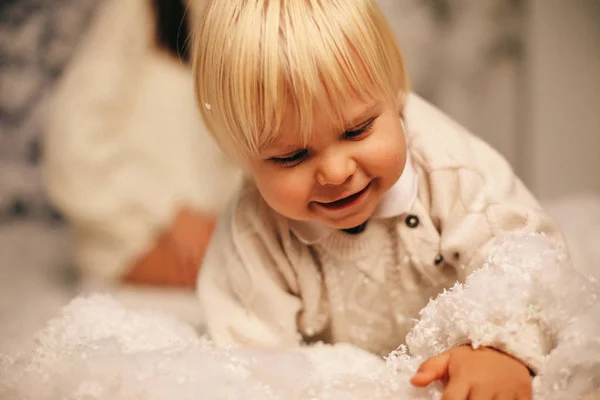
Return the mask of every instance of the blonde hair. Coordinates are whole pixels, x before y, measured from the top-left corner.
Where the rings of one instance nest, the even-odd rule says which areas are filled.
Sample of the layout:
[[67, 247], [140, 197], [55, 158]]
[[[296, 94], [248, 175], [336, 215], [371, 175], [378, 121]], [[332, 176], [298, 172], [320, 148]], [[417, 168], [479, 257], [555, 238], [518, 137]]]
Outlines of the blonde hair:
[[408, 80], [403, 59], [394, 35], [382, 13], [372, 0], [212, 0], [207, 5], [195, 31], [193, 56], [193, 70], [197, 98], [205, 124], [224, 152], [236, 160], [256, 155], [276, 138], [281, 129], [285, 113], [291, 108], [298, 118], [298, 132], [306, 144], [311, 131], [316, 97], [323, 98], [323, 93], [334, 111], [341, 119], [342, 109], [349, 97], [358, 95], [362, 99], [382, 94], [402, 107], [408, 88]]

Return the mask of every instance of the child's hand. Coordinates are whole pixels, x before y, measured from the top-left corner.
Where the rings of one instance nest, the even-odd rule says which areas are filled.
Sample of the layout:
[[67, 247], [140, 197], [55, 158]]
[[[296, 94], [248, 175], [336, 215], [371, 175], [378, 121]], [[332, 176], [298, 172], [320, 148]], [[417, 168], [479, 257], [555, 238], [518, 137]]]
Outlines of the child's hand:
[[460, 346], [430, 358], [423, 363], [411, 381], [414, 386], [423, 387], [437, 380], [441, 380], [446, 384], [442, 400], [528, 400], [532, 399], [532, 390], [531, 377], [528, 369], [524, 364], [508, 355], [493, 349], [484, 347], [475, 350], [470, 346]]

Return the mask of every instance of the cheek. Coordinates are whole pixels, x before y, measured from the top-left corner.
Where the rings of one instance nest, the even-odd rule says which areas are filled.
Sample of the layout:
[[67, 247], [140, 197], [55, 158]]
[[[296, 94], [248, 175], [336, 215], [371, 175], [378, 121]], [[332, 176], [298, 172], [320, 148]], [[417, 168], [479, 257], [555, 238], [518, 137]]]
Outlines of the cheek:
[[278, 212], [288, 217], [296, 217], [305, 212], [310, 195], [311, 189], [311, 184], [303, 177], [293, 171], [281, 170], [283, 171], [275, 171], [265, 174], [256, 174], [255, 179], [257, 186], [260, 191], [263, 198], [270, 206]]
[[369, 146], [369, 167], [379, 175], [385, 174], [390, 176], [390, 179], [396, 178], [401, 174], [405, 164], [407, 153], [404, 134], [400, 126], [393, 125], [380, 128], [382, 129]]
[[291, 179], [279, 178], [268, 183], [268, 195], [271, 199], [287, 203], [296, 203], [300, 201], [303, 201], [306, 196], [302, 186], [293, 180]]

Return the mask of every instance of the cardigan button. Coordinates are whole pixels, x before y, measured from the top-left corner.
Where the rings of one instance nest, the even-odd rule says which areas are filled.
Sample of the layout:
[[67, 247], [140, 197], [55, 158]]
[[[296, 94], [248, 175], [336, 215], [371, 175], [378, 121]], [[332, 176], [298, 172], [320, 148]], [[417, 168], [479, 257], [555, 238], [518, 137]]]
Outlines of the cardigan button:
[[415, 228], [419, 225], [420, 221], [418, 217], [414, 215], [408, 215], [405, 221], [406, 225], [410, 228]]
[[24, 217], [28, 215], [29, 213], [29, 207], [27, 203], [23, 200], [18, 198], [19, 199], [15, 199], [11, 205], [10, 214], [15, 217]]
[[444, 257], [440, 254], [438, 255], [437, 255], [434, 261], [434, 263], [437, 267], [438, 266], [444, 261]]
[[63, 222], [64, 220], [64, 218], [62, 214], [56, 209], [52, 207], [48, 210], [48, 214], [51, 221], [56, 222]]

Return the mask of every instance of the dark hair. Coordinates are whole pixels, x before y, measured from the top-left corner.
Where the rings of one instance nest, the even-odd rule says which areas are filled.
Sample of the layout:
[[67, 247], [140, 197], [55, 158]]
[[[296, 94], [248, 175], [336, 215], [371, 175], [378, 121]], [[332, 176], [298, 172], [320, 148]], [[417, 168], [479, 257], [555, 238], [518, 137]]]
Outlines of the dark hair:
[[176, 57], [187, 63], [189, 62], [189, 53], [187, 43], [187, 38], [189, 34], [189, 25], [186, 16], [186, 0], [153, 0], [152, 3], [155, 13], [156, 35], [157, 44]]

